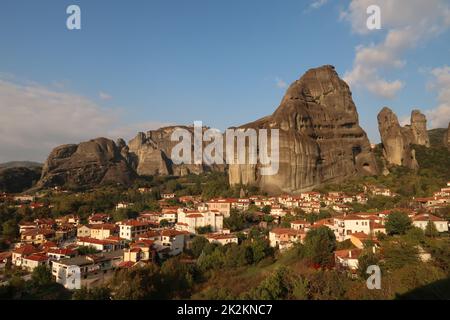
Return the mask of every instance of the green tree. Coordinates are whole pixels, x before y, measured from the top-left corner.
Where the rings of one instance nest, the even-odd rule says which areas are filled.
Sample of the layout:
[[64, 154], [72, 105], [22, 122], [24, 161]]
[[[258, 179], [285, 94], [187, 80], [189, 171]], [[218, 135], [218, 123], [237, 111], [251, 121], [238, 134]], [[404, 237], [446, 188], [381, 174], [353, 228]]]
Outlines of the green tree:
[[425, 235], [433, 238], [438, 236], [439, 234], [435, 225], [434, 222], [433, 222], [430, 220], [427, 225], [425, 231]]
[[111, 283], [113, 287], [114, 299], [119, 300], [142, 300], [165, 299], [164, 290], [163, 279], [161, 276], [159, 268], [155, 264], [150, 264], [143, 267], [121, 270], [116, 273]]
[[267, 205], [265, 205], [261, 210], [262, 212], [266, 214], [270, 214], [271, 210], [271, 206]]
[[45, 265], [40, 265], [34, 269], [32, 273], [31, 278], [32, 281], [34, 286], [44, 287], [50, 285], [53, 281], [51, 271], [49, 267]]
[[207, 244], [209, 244], [208, 240], [205, 237], [201, 236], [197, 236], [192, 240], [191, 245], [191, 251], [194, 257], [197, 258], [200, 256], [204, 248]]
[[209, 225], [205, 226], [196, 228], [197, 233], [200, 234], [207, 234], [212, 232], [213, 230], [211, 225]]
[[305, 257], [309, 262], [315, 266], [326, 267], [332, 266], [334, 263], [334, 252], [336, 248], [336, 239], [334, 233], [327, 227], [323, 226], [311, 230], [307, 233], [304, 244], [304, 251]]
[[366, 278], [367, 276], [366, 272], [368, 267], [372, 265], [377, 265], [379, 262], [379, 257], [371, 251], [368, 251], [359, 256], [358, 261], [358, 271], [361, 278]]
[[4, 238], [11, 240], [15, 239], [18, 235], [18, 227], [17, 222], [13, 219], [6, 221], [2, 226], [2, 234]]
[[162, 219], [159, 224], [161, 228], [168, 227], [170, 225], [169, 221], [166, 219]]
[[411, 227], [412, 222], [411, 221], [407, 214], [401, 212], [395, 211], [389, 215], [387, 220], [386, 223], [386, 229], [387, 233], [391, 235], [400, 234], [405, 234]]

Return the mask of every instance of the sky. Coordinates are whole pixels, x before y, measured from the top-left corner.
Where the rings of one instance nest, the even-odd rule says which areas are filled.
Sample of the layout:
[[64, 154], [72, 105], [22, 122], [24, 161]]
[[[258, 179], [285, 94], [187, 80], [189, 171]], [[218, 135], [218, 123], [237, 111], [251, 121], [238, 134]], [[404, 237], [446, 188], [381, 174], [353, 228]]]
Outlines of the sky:
[[[373, 143], [380, 142], [376, 117], [383, 106], [388, 106], [396, 112], [402, 124], [408, 123], [411, 110], [418, 107], [428, 116], [428, 128], [447, 127], [450, 117], [450, 0], [349, 0], [345, 1], [319, 0], [302, 1], [298, 0], [135, 0], [131, 1], [77, 0], [1, 0], [0, 9], [0, 162], [22, 160], [44, 161], [51, 150], [61, 144], [76, 143], [100, 136], [131, 139], [140, 131], [146, 131], [170, 124], [191, 124], [195, 121], [223, 130], [230, 126], [240, 125], [270, 114], [277, 108], [289, 84], [299, 78], [310, 68], [331, 64], [343, 79], [349, 83], [359, 113], [360, 123]], [[66, 25], [67, 7], [74, 4], [81, 8], [81, 30], [69, 30]], [[374, 4], [380, 7], [381, 30], [369, 30], [366, 25], [368, 6]]]

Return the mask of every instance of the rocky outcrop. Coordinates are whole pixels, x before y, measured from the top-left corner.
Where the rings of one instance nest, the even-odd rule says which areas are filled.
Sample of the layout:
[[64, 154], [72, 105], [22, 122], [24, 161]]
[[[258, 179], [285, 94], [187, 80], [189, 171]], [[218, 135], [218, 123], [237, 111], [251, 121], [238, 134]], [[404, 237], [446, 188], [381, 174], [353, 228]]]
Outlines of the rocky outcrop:
[[[206, 171], [217, 170], [224, 171], [224, 166], [216, 165], [210, 166], [206, 165], [186, 164], [176, 164], [171, 160], [172, 148], [180, 142], [171, 140], [172, 133], [178, 128], [183, 129], [188, 131], [192, 138], [194, 134], [192, 126], [170, 126], [146, 132], [146, 134], [141, 132], [133, 139], [128, 144], [131, 161], [138, 175], [168, 175], [183, 176], [190, 173], [199, 174]], [[191, 139], [191, 150], [193, 150], [193, 139]], [[203, 132], [207, 129], [208, 128], [203, 128]], [[194, 159], [191, 153], [191, 159]]]
[[450, 152], [450, 121], [449, 124], [446, 134], [444, 136], [444, 144], [449, 150]]
[[338, 181], [356, 175], [369, 175], [378, 173], [378, 169], [366, 134], [359, 125], [357, 111], [348, 86], [344, 81], [340, 79], [333, 66], [326, 66], [309, 70], [298, 80], [291, 85], [287, 91], [278, 108], [272, 115], [251, 123], [241, 126], [241, 128], [268, 129], [279, 129], [280, 151], [278, 174], [261, 176], [258, 165], [229, 165], [229, 180], [231, 184], [258, 185], [261, 189], [271, 192], [292, 192], [310, 189], [324, 182]]
[[426, 116], [418, 110], [413, 110], [411, 114], [411, 123], [410, 128], [412, 135], [412, 144], [422, 145], [426, 147], [430, 147], [430, 141], [427, 129], [427, 123]]
[[124, 145], [117, 146], [114, 141], [104, 138], [99, 138], [75, 145], [75, 144], [59, 146], [52, 151], [44, 165], [41, 178], [37, 187], [67, 186], [72, 187], [90, 187], [107, 183], [117, 183], [125, 185], [129, 184], [135, 176], [134, 170], [132, 169], [124, 156]]
[[417, 141], [410, 126], [404, 127], [400, 126], [398, 119], [394, 112], [385, 106], [378, 115], [378, 122], [379, 130], [383, 147], [383, 155], [387, 162], [392, 165], [404, 166], [413, 169], [418, 169], [418, 164], [415, 156], [415, 152], [410, 145]]

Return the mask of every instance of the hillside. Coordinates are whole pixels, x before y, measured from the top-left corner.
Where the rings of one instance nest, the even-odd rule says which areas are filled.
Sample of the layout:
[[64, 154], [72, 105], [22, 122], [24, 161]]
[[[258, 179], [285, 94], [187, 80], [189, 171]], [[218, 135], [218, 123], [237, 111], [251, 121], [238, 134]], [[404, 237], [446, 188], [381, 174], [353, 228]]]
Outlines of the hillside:
[[39, 179], [41, 175], [41, 167], [12, 167], [8, 168], [0, 168], [0, 192], [15, 193], [19, 193], [24, 191], [34, 186]]
[[9, 161], [11, 162], [0, 163], [0, 169], [15, 168], [21, 167], [28, 168], [40, 168], [44, 165], [41, 163], [30, 161]]
[[442, 147], [444, 146], [443, 141], [444, 136], [446, 133], [447, 129], [443, 128], [438, 128], [436, 129], [428, 130], [429, 137], [431, 146], [434, 147]]

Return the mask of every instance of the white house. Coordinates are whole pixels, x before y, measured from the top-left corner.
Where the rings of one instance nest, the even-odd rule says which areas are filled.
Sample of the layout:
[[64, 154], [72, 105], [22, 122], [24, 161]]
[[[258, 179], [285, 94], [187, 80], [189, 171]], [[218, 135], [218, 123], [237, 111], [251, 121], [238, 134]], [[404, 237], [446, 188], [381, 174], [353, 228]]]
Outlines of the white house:
[[56, 282], [61, 284], [66, 288], [70, 290], [79, 289], [83, 286], [87, 286], [94, 281], [100, 281], [104, 279], [107, 272], [114, 269], [123, 261], [123, 249], [111, 252], [94, 255], [79, 256], [72, 258], [52, 262], [52, 274], [55, 278]]
[[370, 223], [370, 219], [365, 217], [358, 216], [353, 214], [349, 214], [347, 215], [334, 218], [334, 230], [337, 241], [344, 241], [350, 238], [351, 234], [355, 233], [360, 232], [367, 234], [371, 233]]
[[362, 250], [360, 249], [343, 249], [345, 250], [341, 250], [335, 251], [335, 261], [338, 266], [354, 271], [358, 269], [358, 259], [362, 252]]
[[206, 237], [207, 240], [211, 243], [217, 243], [223, 245], [229, 244], [232, 243], [238, 244], [238, 237], [234, 234], [229, 234], [217, 233], [215, 234], [208, 234]]
[[180, 231], [186, 231], [190, 233], [196, 233], [198, 228], [202, 227], [211, 226], [212, 232], [220, 232], [223, 228], [223, 220], [224, 216], [218, 212], [210, 211], [201, 212], [199, 211], [187, 211], [179, 210], [178, 215], [178, 221], [176, 225], [176, 229]]
[[144, 234], [150, 230], [150, 226], [149, 222], [145, 221], [132, 220], [129, 220], [121, 222], [120, 226], [119, 237], [125, 239], [130, 240], [137, 239], [140, 235]]
[[446, 220], [430, 214], [418, 214], [412, 218], [412, 221], [413, 225], [424, 230], [425, 230], [427, 226], [430, 221], [434, 224], [438, 232], [448, 232], [448, 223]]

